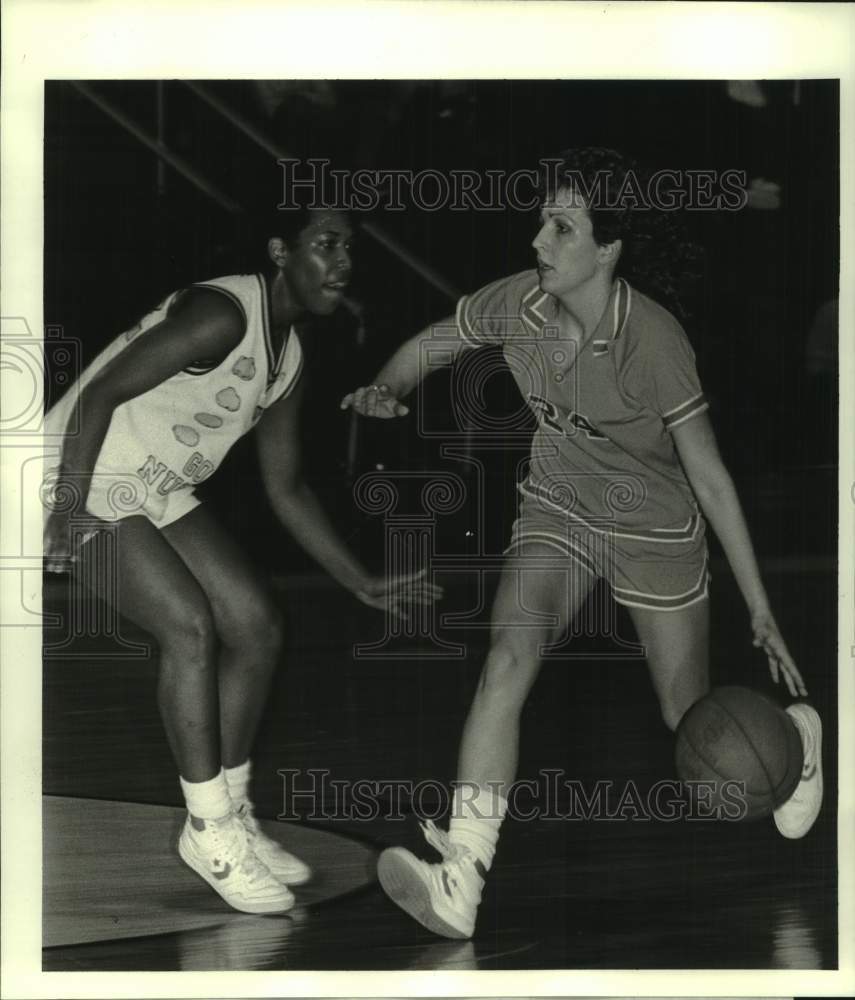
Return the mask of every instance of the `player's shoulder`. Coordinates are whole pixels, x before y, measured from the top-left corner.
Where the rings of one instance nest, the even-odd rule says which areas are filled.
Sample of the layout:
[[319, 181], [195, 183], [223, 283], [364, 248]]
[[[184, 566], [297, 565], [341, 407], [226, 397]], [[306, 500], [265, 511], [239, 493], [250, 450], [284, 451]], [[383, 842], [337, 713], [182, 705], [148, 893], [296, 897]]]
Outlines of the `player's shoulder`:
[[225, 291], [241, 295], [251, 295], [260, 294], [263, 288], [262, 277], [256, 273], [238, 273], [210, 278], [195, 282], [189, 287], [217, 291]]
[[520, 305], [530, 297], [540, 292], [537, 272], [531, 269], [499, 278], [481, 287], [471, 297], [495, 299], [501, 296], [510, 309], [515, 305]]
[[198, 332], [213, 333], [229, 341], [237, 341], [245, 334], [247, 326], [246, 295], [252, 292], [252, 282], [258, 285], [257, 276], [233, 275], [193, 283], [178, 291], [169, 306], [169, 319], [186, 324]]
[[638, 349], [658, 352], [681, 345], [688, 344], [688, 337], [681, 323], [670, 311], [652, 298], [635, 288], [627, 286], [629, 290], [629, 302], [627, 319], [624, 334], [627, 342]]
[[537, 278], [537, 271], [520, 271], [515, 274], [509, 274], [481, 286], [477, 291], [472, 293], [473, 297], [477, 295], [504, 295], [508, 301], [518, 298], [521, 300], [530, 293], [539, 289]]
[[263, 300], [266, 295], [264, 278], [259, 274], [232, 274], [199, 281], [190, 286], [188, 290], [192, 290], [207, 297], [210, 302], [218, 302], [229, 301], [244, 315], [248, 306], [258, 300]]

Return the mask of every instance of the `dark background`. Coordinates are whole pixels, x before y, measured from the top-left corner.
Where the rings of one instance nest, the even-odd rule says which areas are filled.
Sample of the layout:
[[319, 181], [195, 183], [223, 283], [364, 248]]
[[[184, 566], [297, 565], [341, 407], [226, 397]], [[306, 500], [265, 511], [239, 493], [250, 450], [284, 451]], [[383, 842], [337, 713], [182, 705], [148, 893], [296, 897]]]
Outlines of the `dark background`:
[[[653, 168], [739, 170], [782, 186], [777, 209], [686, 213], [690, 235], [705, 248], [701, 277], [684, 294], [685, 319], [726, 462], [736, 477], [760, 554], [832, 553], [835, 549], [836, 373], [807, 370], [807, 338], [818, 307], [836, 295], [838, 272], [838, 87], [836, 81], [764, 81], [765, 107], [752, 107], [731, 98], [723, 81], [365, 81], [257, 83], [219, 81], [205, 85], [293, 157], [330, 157], [335, 168], [502, 170], [529, 169], [568, 145], [608, 145], [635, 156]], [[45, 321], [80, 341], [83, 362], [171, 290], [193, 280], [252, 269], [263, 240], [249, 241], [245, 220], [226, 211], [155, 156], [68, 82], [48, 82], [45, 94]], [[336, 405], [344, 392], [367, 382], [395, 346], [422, 326], [451, 312], [454, 304], [365, 233], [359, 241], [351, 294], [364, 307], [365, 347], [356, 344], [356, 319], [346, 311], [302, 331], [309, 355], [305, 461], [310, 477], [352, 541], [371, 561], [383, 526], [353, 509], [349, 486], [355, 477], [382, 464], [386, 470], [447, 469], [466, 475], [466, 467], [438, 455], [438, 441], [418, 435], [417, 421], [360, 424], [356, 462], [346, 463], [350, 417]], [[180, 82], [99, 82], [89, 86], [152, 135], [160, 126], [165, 143], [243, 206], [282, 198], [281, 172], [271, 154], [260, 149]], [[378, 211], [369, 216], [463, 292], [531, 265], [534, 217], [523, 211], [433, 211], [411, 207], [403, 213]], [[305, 558], [278, 529], [258, 489], [252, 443], [241, 441], [206, 491], [235, 532], [272, 569], [307, 569]], [[479, 454], [491, 498], [487, 521], [478, 523], [470, 504], [442, 520], [437, 530], [452, 552], [474, 545], [486, 552], [500, 551], [514, 514], [516, 470], [527, 449], [524, 441], [502, 453]], [[449, 377], [441, 373], [427, 382], [421, 403], [433, 427], [449, 420]], [[497, 374], [487, 386], [487, 406], [498, 415], [521, 404], [510, 376]], [[49, 400], [59, 391], [55, 365]]]

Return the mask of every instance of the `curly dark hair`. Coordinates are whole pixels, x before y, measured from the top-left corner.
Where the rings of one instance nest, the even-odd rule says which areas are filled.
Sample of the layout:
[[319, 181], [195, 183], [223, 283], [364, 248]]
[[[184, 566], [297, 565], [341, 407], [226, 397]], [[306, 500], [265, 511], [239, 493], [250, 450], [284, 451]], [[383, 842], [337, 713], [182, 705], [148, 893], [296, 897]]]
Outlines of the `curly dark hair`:
[[593, 227], [593, 237], [600, 247], [621, 239], [622, 247], [615, 274], [624, 277], [641, 291], [656, 299], [680, 317], [688, 315], [681, 300], [688, 282], [698, 276], [703, 249], [688, 238], [683, 220], [677, 211], [667, 211], [651, 204], [647, 196], [651, 171], [630, 157], [611, 149], [600, 147], [568, 148], [544, 163], [540, 178], [539, 193], [542, 200], [552, 198], [560, 188], [570, 188], [579, 192], [585, 201]]

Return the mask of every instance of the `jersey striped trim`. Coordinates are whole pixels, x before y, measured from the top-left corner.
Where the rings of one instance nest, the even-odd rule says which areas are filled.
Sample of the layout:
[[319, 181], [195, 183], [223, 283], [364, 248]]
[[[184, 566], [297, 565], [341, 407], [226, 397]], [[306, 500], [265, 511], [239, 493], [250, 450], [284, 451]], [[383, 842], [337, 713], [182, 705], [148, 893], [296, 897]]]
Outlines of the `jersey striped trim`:
[[[531, 289], [522, 297], [519, 309], [519, 317], [509, 316], [500, 317], [504, 323], [512, 323], [521, 319], [525, 325], [538, 335], [549, 322], [549, 318], [541, 309], [551, 296], [541, 291], [539, 284], [535, 283]], [[489, 337], [485, 338], [478, 335], [473, 326], [469, 307], [482, 291], [490, 291], [493, 286], [487, 286], [478, 292], [464, 296], [458, 301], [455, 313], [456, 324], [461, 337], [467, 344], [477, 347], [493, 341]]]
[[612, 340], [617, 340], [625, 329], [631, 311], [632, 289], [624, 279], [620, 278], [617, 282], [613, 305], [613, 317]]
[[587, 529], [601, 535], [607, 534], [614, 537], [665, 544], [686, 543], [695, 539], [702, 524], [698, 511], [691, 515], [685, 526], [679, 528], [621, 531], [610, 524], [607, 529], [595, 524], [557, 504], [551, 499], [547, 490], [530, 480], [526, 480], [519, 485], [519, 491], [524, 495], [534, 499], [571, 520], [582, 524]]
[[709, 404], [703, 391], [677, 407], [664, 414], [662, 418], [666, 429], [670, 430], [687, 420], [709, 408]]
[[[229, 290], [217, 285], [201, 282], [194, 283], [191, 287], [214, 291], [228, 298], [239, 309], [243, 318], [245, 333], [248, 326], [248, 321], [244, 307], [240, 299]], [[205, 375], [216, 369], [223, 362], [209, 359], [204, 359], [193, 362], [182, 370], [186, 374], [197, 376]]]
[[470, 296], [463, 296], [458, 301], [455, 312], [455, 317], [456, 325], [461, 337], [467, 344], [474, 345], [478, 344], [471, 331], [466, 314], [466, 306], [467, 308]]
[[539, 285], [535, 285], [523, 298], [521, 304], [521, 319], [536, 333], [540, 333], [549, 322], [548, 317], [540, 310], [549, 297], [547, 293], [541, 292]]
[[262, 273], [258, 273], [255, 277], [259, 285], [261, 304], [261, 317], [264, 342], [268, 364], [267, 373], [267, 388], [271, 386], [278, 376], [282, 363], [290, 334], [286, 335], [277, 358], [274, 348], [272, 336], [272, 323], [270, 313], [270, 304], [266, 279]]
[[[299, 346], [300, 354], [299, 362], [293, 374], [277, 397], [277, 399], [282, 399], [290, 393], [296, 385], [302, 373], [304, 362], [304, 357], [301, 345]], [[287, 342], [290, 342], [290, 338], [297, 336], [293, 327], [291, 327]], [[281, 368], [281, 362], [284, 358], [284, 348], [283, 355], [279, 363]], [[297, 341], [299, 345], [299, 337]]]
[[480, 293], [485, 291], [492, 286], [486, 288], [464, 296], [458, 302], [455, 315], [458, 329], [462, 338], [467, 344], [476, 347], [489, 343], [489, 339], [478, 335], [473, 326], [470, 315], [470, 307], [473, 301], [478, 298]]
[[[520, 317], [526, 326], [536, 334], [540, 334], [545, 327], [549, 325], [550, 319], [544, 308], [552, 296], [542, 290], [536, 282], [521, 299], [519, 313]], [[632, 288], [623, 278], [617, 279], [612, 305], [612, 328], [610, 340], [616, 340], [622, 333], [626, 326], [630, 313], [632, 301]], [[469, 306], [478, 293], [464, 296], [458, 301], [455, 314], [457, 326], [463, 340], [471, 345], [479, 345], [484, 342], [475, 332], [470, 319]], [[608, 340], [599, 339], [594, 342], [598, 347], [594, 350], [597, 355], [606, 353]]]
[[706, 557], [700, 575], [694, 586], [684, 593], [665, 597], [624, 588], [618, 587], [612, 584], [612, 590], [616, 602], [629, 607], [635, 607], [652, 610], [673, 611], [681, 610], [708, 597], [710, 576]]
[[207, 374], [216, 369], [222, 362], [215, 360], [195, 362], [181, 370], [183, 373], [195, 376], [199, 376]]
[[285, 398], [293, 391], [300, 379], [304, 365], [304, 357], [298, 336], [292, 326], [287, 343], [296, 345], [296, 350], [299, 354], [298, 362], [294, 370], [288, 378], [276, 392], [268, 398], [268, 394], [275, 384], [268, 386], [263, 403], [263, 409], [268, 409], [280, 400]]

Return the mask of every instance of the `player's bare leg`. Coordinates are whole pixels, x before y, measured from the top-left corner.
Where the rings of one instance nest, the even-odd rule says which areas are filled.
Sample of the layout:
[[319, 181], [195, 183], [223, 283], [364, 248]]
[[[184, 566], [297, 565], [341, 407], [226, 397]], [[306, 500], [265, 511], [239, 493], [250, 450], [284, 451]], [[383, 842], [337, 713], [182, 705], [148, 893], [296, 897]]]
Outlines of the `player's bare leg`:
[[201, 506], [162, 530], [163, 534], [187, 566], [210, 603], [215, 630], [219, 640], [218, 669], [221, 750], [223, 765], [228, 768], [242, 764], [248, 757], [268, 695], [273, 675], [281, 656], [283, 632], [281, 616], [261, 576], [232, 538], [206, 509]]
[[530, 543], [521, 547], [505, 564], [493, 608], [491, 645], [464, 728], [459, 756], [458, 781], [448, 834], [429, 823], [424, 826], [428, 842], [444, 856], [442, 864], [429, 865], [402, 848], [392, 848], [381, 855], [378, 872], [383, 888], [393, 900], [427, 928], [445, 937], [471, 937], [486, 873], [492, 862], [499, 831], [507, 806], [505, 795], [517, 771], [520, 714], [541, 666], [545, 647], [558, 640], [582, 605], [595, 579], [547, 546]]
[[[96, 583], [99, 594], [153, 636], [159, 648], [158, 699], [165, 730], [179, 770], [181, 788], [189, 811], [178, 847], [182, 858], [234, 908], [253, 913], [278, 912], [293, 906], [293, 896], [254, 855], [231, 800], [221, 763], [219, 703], [217, 673], [219, 643], [211, 603], [188, 566], [159, 530], [143, 517], [128, 517], [113, 528], [116, 533], [115, 593], [108, 593]], [[84, 546], [79, 556], [85, 579], [98, 582], [97, 565], [87, 565], [97, 557], [97, 539]]]
[[127, 517], [110, 529], [116, 533], [115, 560], [112, 575], [116, 585], [115, 592], [107, 592], [96, 562], [99, 539], [94, 539], [80, 549], [79, 562], [81, 577], [88, 581], [98, 595], [154, 637], [159, 649], [158, 700], [166, 735], [182, 776], [190, 782], [203, 782], [216, 776], [220, 769], [219, 720], [217, 684], [217, 639], [210, 603], [187, 566], [163, 536], [145, 517]]
[[[674, 731], [687, 708], [709, 691], [708, 650], [709, 623], [708, 602], [704, 600], [680, 612], [667, 612], [630, 609], [641, 642], [646, 647], [648, 663], [664, 721]], [[804, 702], [797, 702], [786, 709], [799, 735], [804, 754], [802, 777], [792, 796], [774, 811], [776, 828], [786, 837], [797, 840], [810, 830], [820, 811], [823, 795], [823, 784], [821, 754], [822, 724], [816, 709]]]
[[672, 731], [676, 729], [681, 718], [691, 705], [709, 691], [709, 600], [703, 599], [683, 609], [668, 611], [632, 607], [628, 609], [640, 642], [644, 649], [651, 678], [665, 724]]
[[218, 671], [221, 752], [231, 799], [251, 841], [256, 854], [283, 884], [294, 885], [307, 881], [312, 875], [309, 867], [264, 834], [255, 818], [249, 789], [251, 773], [249, 756], [268, 697], [273, 676], [281, 657], [283, 633], [281, 616], [264, 579], [233, 539], [206, 509], [198, 507], [184, 517], [163, 529], [165, 536], [191, 570], [211, 605], [214, 623], [219, 640]]
[[458, 762], [458, 780], [485, 787], [489, 784], [501, 792], [515, 780], [517, 769], [520, 716], [527, 697], [540, 669], [544, 648], [560, 639], [584, 602], [594, 583], [593, 577], [546, 546], [529, 543], [508, 559], [504, 567], [492, 610], [491, 644], [463, 731]]

